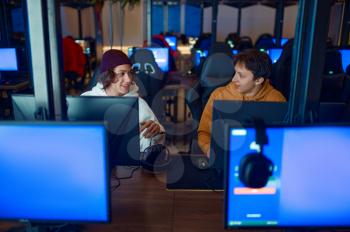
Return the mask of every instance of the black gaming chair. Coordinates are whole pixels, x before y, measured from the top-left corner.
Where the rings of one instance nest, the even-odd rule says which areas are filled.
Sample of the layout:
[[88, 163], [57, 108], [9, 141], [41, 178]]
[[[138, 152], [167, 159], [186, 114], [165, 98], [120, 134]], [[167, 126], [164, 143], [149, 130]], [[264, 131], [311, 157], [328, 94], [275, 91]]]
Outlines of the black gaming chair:
[[229, 45], [231, 48], [232, 49], [236, 49], [237, 45], [240, 43], [240, 36], [236, 33], [229, 33], [226, 38], [225, 41], [225, 43]]
[[229, 46], [229, 45], [223, 42], [217, 42], [213, 44], [212, 44], [209, 50], [208, 55], [208, 56], [213, 54], [216, 53], [222, 53], [226, 54], [231, 57], [232, 57], [232, 50]]
[[266, 33], [261, 35], [260, 35], [255, 44], [255, 47], [258, 49], [263, 49], [265, 50], [276, 47], [275, 46], [275, 43], [273, 42], [273, 38], [271, 34]]
[[[191, 112], [193, 120], [196, 122], [192, 123], [198, 127], [200, 120], [202, 112], [209, 98], [211, 93], [217, 88], [225, 85], [229, 83], [232, 79], [234, 72], [234, 68], [233, 61], [231, 57], [223, 53], [216, 53], [209, 56], [204, 62], [202, 71], [200, 76], [200, 80], [196, 83], [194, 87], [189, 90], [186, 95], [185, 100]], [[197, 143], [197, 129], [199, 128], [195, 128], [191, 136], [191, 153], [201, 153]]]
[[130, 58], [133, 64], [133, 68], [136, 73], [136, 77], [135, 81], [139, 88], [139, 94], [152, 108], [154, 98], [162, 88], [164, 84], [164, 75], [156, 62], [153, 54], [150, 50], [144, 49], [138, 49]]
[[188, 91], [186, 95], [185, 100], [192, 114], [193, 119], [198, 122], [200, 121], [201, 115], [204, 108], [209, 98], [211, 93], [217, 88], [225, 85], [231, 81], [234, 73], [234, 67], [232, 58], [223, 53], [216, 53], [209, 56], [204, 63], [201, 75], [200, 76], [200, 80], [196, 83], [194, 87]]
[[270, 78], [272, 85], [284, 95], [287, 100], [289, 97], [290, 91], [291, 71], [291, 67], [293, 48], [293, 39], [291, 39], [283, 46], [283, 50], [281, 55], [277, 62], [273, 64], [272, 73]]
[[252, 39], [251, 38], [247, 36], [244, 36], [240, 38], [240, 41], [236, 48], [237, 50], [242, 51], [246, 49], [254, 48], [253, 47]]
[[322, 102], [338, 102], [342, 101], [342, 95], [344, 87], [345, 79], [346, 75], [343, 71], [342, 64], [341, 53], [336, 50], [332, 49], [326, 51], [325, 56], [324, 69], [322, 77], [322, 86], [320, 100]]

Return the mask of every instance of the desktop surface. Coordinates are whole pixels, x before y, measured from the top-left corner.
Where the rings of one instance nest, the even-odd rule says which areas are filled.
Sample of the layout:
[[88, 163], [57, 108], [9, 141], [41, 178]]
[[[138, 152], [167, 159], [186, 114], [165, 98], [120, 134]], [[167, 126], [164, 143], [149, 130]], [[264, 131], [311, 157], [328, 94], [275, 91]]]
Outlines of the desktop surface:
[[202, 169], [198, 164], [201, 160], [207, 157], [203, 154], [183, 154], [179, 155], [171, 155], [171, 163], [167, 170], [167, 184], [166, 188], [169, 190], [222, 190], [223, 188], [221, 179], [217, 178], [215, 171], [209, 167]]
[[255, 143], [255, 129], [250, 127], [246, 128], [229, 127], [226, 139], [228, 148], [227, 157], [226, 182], [225, 223], [228, 228], [251, 227], [350, 227], [350, 170], [348, 166], [350, 159], [348, 145], [350, 141], [350, 126], [292, 126], [276, 127], [268, 126], [266, 130], [269, 142], [264, 148], [264, 153], [274, 164], [273, 173], [265, 187], [258, 189], [246, 188], [239, 179], [239, 165], [242, 158], [248, 153], [256, 151], [257, 147]]

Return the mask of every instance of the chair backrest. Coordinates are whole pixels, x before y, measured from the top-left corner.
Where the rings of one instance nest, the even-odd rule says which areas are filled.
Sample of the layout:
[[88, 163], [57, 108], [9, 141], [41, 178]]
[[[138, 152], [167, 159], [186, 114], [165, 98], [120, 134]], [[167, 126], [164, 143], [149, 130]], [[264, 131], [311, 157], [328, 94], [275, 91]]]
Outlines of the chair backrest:
[[145, 99], [148, 104], [152, 107], [153, 99], [157, 94], [159, 90], [163, 87], [164, 81], [164, 75], [156, 62], [152, 51], [145, 49], [138, 49], [130, 58], [133, 64], [133, 68], [136, 73], [136, 77], [135, 81], [139, 88], [139, 95]]
[[265, 33], [265, 34], [260, 35], [255, 44], [255, 47], [258, 49], [264, 49], [266, 50], [275, 47], [275, 43], [273, 42], [273, 38], [271, 34], [269, 34]]
[[321, 92], [320, 101], [327, 102], [342, 102], [342, 95], [344, 87], [345, 79], [346, 75], [344, 73], [342, 65], [342, 59], [341, 54], [338, 50], [332, 49], [328, 49], [325, 54], [325, 58], [324, 67], [322, 78], [322, 87]]
[[202, 73], [201, 73], [199, 82], [191, 89], [187, 92], [185, 100], [192, 114], [192, 118], [198, 122], [200, 121], [201, 115], [204, 108], [209, 98], [211, 93], [217, 88], [225, 85], [231, 81], [234, 73], [234, 67], [232, 58], [223, 53], [215, 53], [207, 58], [203, 65]]
[[225, 41], [225, 43], [229, 45], [232, 49], [236, 49], [237, 46], [240, 42], [240, 36], [236, 33], [229, 33], [226, 38]]
[[202, 90], [202, 106], [204, 107], [212, 92], [212, 91], [221, 86], [225, 85], [231, 81], [234, 73], [234, 67], [232, 58], [227, 55], [223, 53], [216, 53], [209, 56], [203, 64], [203, 68], [200, 77], [200, 83]]
[[293, 39], [291, 39], [283, 46], [283, 50], [281, 55], [277, 62], [273, 64], [272, 74], [270, 79], [273, 86], [283, 94], [288, 100], [290, 91], [291, 71], [291, 67], [293, 48]]
[[326, 51], [325, 56], [324, 69], [323, 74], [326, 75], [330, 75], [344, 73], [342, 66], [342, 58], [341, 54], [338, 50], [332, 49]]
[[342, 101], [342, 97], [345, 84], [345, 81], [346, 75], [341, 73], [340, 74], [324, 75], [322, 77], [322, 87], [321, 92], [320, 101], [325, 102], [340, 102]]
[[251, 38], [247, 36], [243, 36], [242, 38], [241, 36], [240, 43], [237, 45], [237, 49], [240, 51], [242, 51], [246, 49], [253, 48], [253, 44]]
[[227, 44], [223, 42], [217, 42], [213, 44], [212, 45], [209, 50], [208, 55], [210, 55], [216, 53], [224, 53], [231, 57], [232, 55], [232, 51], [228, 44]]

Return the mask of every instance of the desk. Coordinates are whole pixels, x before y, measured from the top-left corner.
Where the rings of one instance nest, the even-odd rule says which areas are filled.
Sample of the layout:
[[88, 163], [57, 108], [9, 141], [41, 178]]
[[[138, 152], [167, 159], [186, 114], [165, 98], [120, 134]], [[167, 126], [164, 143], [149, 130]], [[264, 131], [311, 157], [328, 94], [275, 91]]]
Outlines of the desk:
[[[132, 232], [137, 231], [168, 232], [172, 231], [176, 232], [197, 231], [202, 231], [206, 232], [213, 231], [224, 231], [223, 226], [223, 193], [206, 192], [174, 191], [169, 191], [165, 190], [165, 178], [164, 174], [155, 176], [138, 169], [134, 174], [133, 179], [121, 180], [121, 186], [113, 192], [111, 201], [112, 207], [112, 219], [111, 224], [85, 224], [85, 231], [97, 231], [101, 232], [118, 231], [125, 231]], [[4, 232], [11, 227], [20, 225], [16, 223], [0, 222], [0, 232]], [[120, 177], [129, 175], [130, 171], [126, 167], [117, 174]]]
[[[224, 231], [223, 226], [223, 192], [219, 193], [209, 192], [173, 191], [169, 191], [165, 190], [165, 174], [155, 176], [139, 169], [132, 179], [125, 180], [121, 180], [121, 186], [112, 193], [112, 223], [108, 225], [87, 225], [87, 231], [126, 231], [130, 232], [137, 231], [157, 231], [161, 232], [172, 231]], [[122, 172], [118, 173], [118, 176], [127, 176], [129, 171], [123, 168]]]
[[[113, 232], [117, 231], [138, 232], [150, 231], [155, 232], [208, 232], [225, 231], [223, 228], [223, 192], [219, 193], [214, 192], [172, 191], [165, 191], [164, 175], [157, 175], [157, 177], [139, 170], [134, 173], [133, 179], [122, 180], [120, 187], [112, 193], [112, 217], [111, 224], [85, 224], [83, 232]], [[21, 226], [21, 224], [14, 222], [0, 222], [0, 232], [8, 231], [9, 228]], [[311, 230], [313, 231], [328, 232], [340, 231], [341, 232], [350, 231], [345, 229], [330, 230], [330, 229]], [[264, 230], [244, 230], [244, 232], [261, 231], [282, 231], [277, 229], [269, 229]], [[119, 177], [129, 175], [130, 170], [124, 170], [119, 173]], [[289, 230], [294, 232], [299, 230]]]

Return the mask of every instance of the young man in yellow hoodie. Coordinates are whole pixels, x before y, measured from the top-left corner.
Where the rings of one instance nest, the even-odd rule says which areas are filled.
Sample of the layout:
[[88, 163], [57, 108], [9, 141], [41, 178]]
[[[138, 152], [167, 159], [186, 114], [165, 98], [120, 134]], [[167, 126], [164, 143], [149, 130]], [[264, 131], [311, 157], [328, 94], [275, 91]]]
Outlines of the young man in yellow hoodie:
[[251, 49], [242, 52], [237, 55], [234, 60], [235, 72], [231, 82], [225, 86], [217, 88], [211, 95], [203, 111], [200, 122], [198, 132], [198, 143], [203, 152], [209, 157], [212, 119], [213, 104], [214, 100], [227, 100], [250, 101], [281, 102], [285, 102], [286, 100], [282, 94], [271, 86], [268, 79], [270, 76], [272, 68], [272, 61], [266, 53]]

